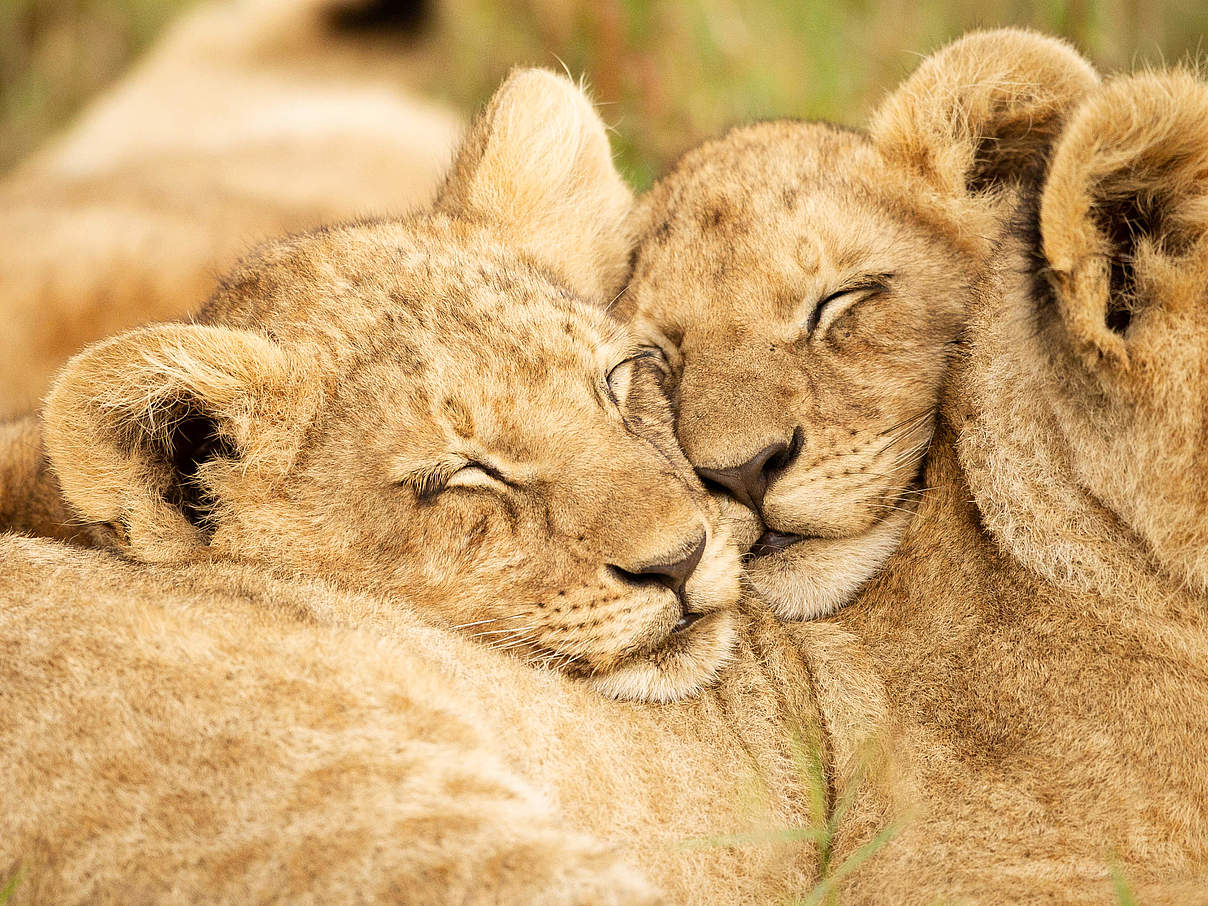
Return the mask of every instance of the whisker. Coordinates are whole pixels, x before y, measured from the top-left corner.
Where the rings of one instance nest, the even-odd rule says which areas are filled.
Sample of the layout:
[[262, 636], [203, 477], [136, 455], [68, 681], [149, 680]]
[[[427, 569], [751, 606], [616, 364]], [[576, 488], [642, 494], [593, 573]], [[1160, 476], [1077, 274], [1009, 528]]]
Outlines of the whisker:
[[604, 308], [604, 312], [607, 314], [628, 290], [628, 285], [620, 290]]
[[529, 636], [525, 636], [514, 640], [510, 640], [506, 642], [492, 646], [492, 650], [501, 651], [505, 651], [531, 643], [535, 640]]
[[513, 635], [534, 629], [536, 627], [530, 626], [522, 627], [492, 630], [488, 630], [471, 634], [471, 637], [474, 638], [492, 635], [498, 635], [502, 634]]
[[511, 619], [522, 614], [508, 615], [510, 616], [491, 618], [474, 621], [456, 625], [451, 628], [454, 630], [460, 630], [475, 626], [497, 622], [502, 620]]
[[534, 627], [529, 627], [520, 627], [513, 631], [507, 631], [498, 638], [485, 639], [485, 642], [493, 645], [507, 643], [523, 637], [527, 637]]
[[884, 436], [891, 433], [897, 432], [911, 425], [915, 424], [932, 415], [936, 410], [932, 407], [927, 407], [911, 415], [894, 425], [879, 432], [878, 436]]
[[[921, 420], [908, 425], [890, 437], [888, 441], [880, 446], [872, 455], [878, 456], [898, 443], [925, 424]], [[931, 440], [930, 432], [927, 437], [922, 440], [924, 446], [929, 444]]]

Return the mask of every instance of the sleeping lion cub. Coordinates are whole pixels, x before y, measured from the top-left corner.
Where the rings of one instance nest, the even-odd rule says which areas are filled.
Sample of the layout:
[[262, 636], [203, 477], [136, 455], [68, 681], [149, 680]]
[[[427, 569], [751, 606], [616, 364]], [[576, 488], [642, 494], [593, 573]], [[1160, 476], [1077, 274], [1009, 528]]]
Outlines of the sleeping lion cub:
[[612, 168], [606, 136], [588, 101], [565, 80], [534, 69], [506, 81], [470, 134], [432, 213], [403, 220], [338, 226], [268, 244], [228, 278], [194, 323], [144, 327], [89, 347], [66, 366], [46, 400], [44, 442], [62, 493], [94, 541], [143, 562], [250, 561], [391, 597], [525, 659], [584, 677], [611, 697], [663, 701], [689, 695], [713, 680], [732, 648], [739, 568], [736, 550], [711, 523], [709, 500], [677, 447], [656, 373], [631, 336], [592, 303], [619, 282], [628, 250], [625, 219], [632, 197]]
[[989, 258], [1005, 211], [1003, 184], [1030, 179], [1073, 101], [1097, 82], [1091, 67], [1066, 44], [1053, 39], [1011, 29], [968, 35], [934, 55], [875, 113], [869, 135], [818, 123], [783, 121], [741, 127], [690, 152], [642, 201], [635, 217], [639, 240], [629, 287], [619, 307], [662, 361], [677, 413], [677, 438], [701, 477], [740, 504], [730, 506], [752, 584], [783, 618], [820, 617], [845, 604], [895, 549], [921, 491], [921, 464], [934, 429], [939, 392], [965, 319], [973, 280]]

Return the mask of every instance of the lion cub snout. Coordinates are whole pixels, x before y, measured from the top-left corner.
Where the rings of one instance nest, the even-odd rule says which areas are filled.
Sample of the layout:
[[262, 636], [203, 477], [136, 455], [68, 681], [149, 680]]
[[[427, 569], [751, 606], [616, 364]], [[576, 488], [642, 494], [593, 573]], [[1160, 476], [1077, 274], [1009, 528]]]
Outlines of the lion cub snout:
[[669, 558], [635, 567], [625, 567], [610, 563], [608, 567], [621, 576], [625, 580], [638, 585], [647, 585], [652, 582], [670, 590], [683, 605], [686, 582], [698, 565], [703, 555], [706, 544], [706, 537], [703, 531], [696, 542], [689, 545], [689, 552], [682, 556], [675, 555]]
[[700, 466], [696, 468], [698, 475], [707, 482], [723, 489], [745, 506], [762, 515], [763, 503], [769, 484], [797, 458], [803, 445], [804, 433], [803, 428], [797, 427], [787, 441], [773, 441], [761, 447], [758, 452], [737, 466], [726, 468], [711, 468]]

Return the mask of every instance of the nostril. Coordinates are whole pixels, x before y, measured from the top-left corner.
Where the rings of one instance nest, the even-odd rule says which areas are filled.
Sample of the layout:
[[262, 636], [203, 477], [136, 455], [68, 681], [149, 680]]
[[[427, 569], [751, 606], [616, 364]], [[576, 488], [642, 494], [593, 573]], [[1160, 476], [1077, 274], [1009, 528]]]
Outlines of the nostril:
[[788, 445], [772, 459], [768, 461], [765, 467], [765, 473], [778, 472], [788, 467], [799, 456], [804, 444], [804, 430], [799, 425], [793, 432]]
[[761, 512], [764, 496], [772, 476], [788, 467], [796, 459], [804, 445], [804, 430], [800, 427], [796, 427], [788, 443], [778, 442], [766, 446], [740, 466], [732, 468], [715, 468], [699, 467], [695, 470], [706, 484], [723, 490], [745, 506], [757, 512]]
[[696, 568], [702, 558], [706, 544], [706, 538], [703, 534], [692, 546], [687, 556], [672, 558], [664, 562], [657, 562], [633, 568], [620, 567], [614, 564], [609, 567], [614, 573], [632, 584], [644, 585], [654, 583], [662, 585], [682, 597], [686, 583]]
[[750, 491], [751, 496], [761, 501], [766, 489], [768, 474], [777, 471], [779, 461], [787, 461], [789, 446], [783, 443], [775, 443], [766, 447], [740, 467], [744, 482]]
[[721, 469], [697, 468], [697, 473], [706, 486], [734, 497], [737, 501], [751, 509], [756, 509], [755, 501], [751, 498], [743, 478], [738, 469]]
[[608, 569], [619, 579], [630, 584], [642, 586], [647, 585], [662, 585], [666, 584], [662, 576], [642, 571], [632, 571], [614, 564], [609, 564]]

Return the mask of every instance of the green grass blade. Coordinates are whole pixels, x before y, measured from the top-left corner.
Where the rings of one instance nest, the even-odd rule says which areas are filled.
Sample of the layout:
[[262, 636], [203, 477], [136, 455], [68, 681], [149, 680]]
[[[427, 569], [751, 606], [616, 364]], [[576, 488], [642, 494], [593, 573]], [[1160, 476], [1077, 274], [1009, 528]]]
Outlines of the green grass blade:
[[1113, 862], [1110, 867], [1110, 876], [1116, 898], [1120, 906], [1138, 906], [1138, 902], [1125, 877], [1122, 866], [1117, 862]]
[[21, 880], [22, 872], [20, 868], [18, 868], [0, 891], [0, 906], [4, 906], [13, 896]]
[[821, 880], [805, 898], [798, 901], [798, 906], [818, 906], [828, 897], [835, 892], [840, 881], [855, 871], [885, 846], [903, 827], [907, 818], [884, 827], [871, 839], [849, 856], [832, 872]]

